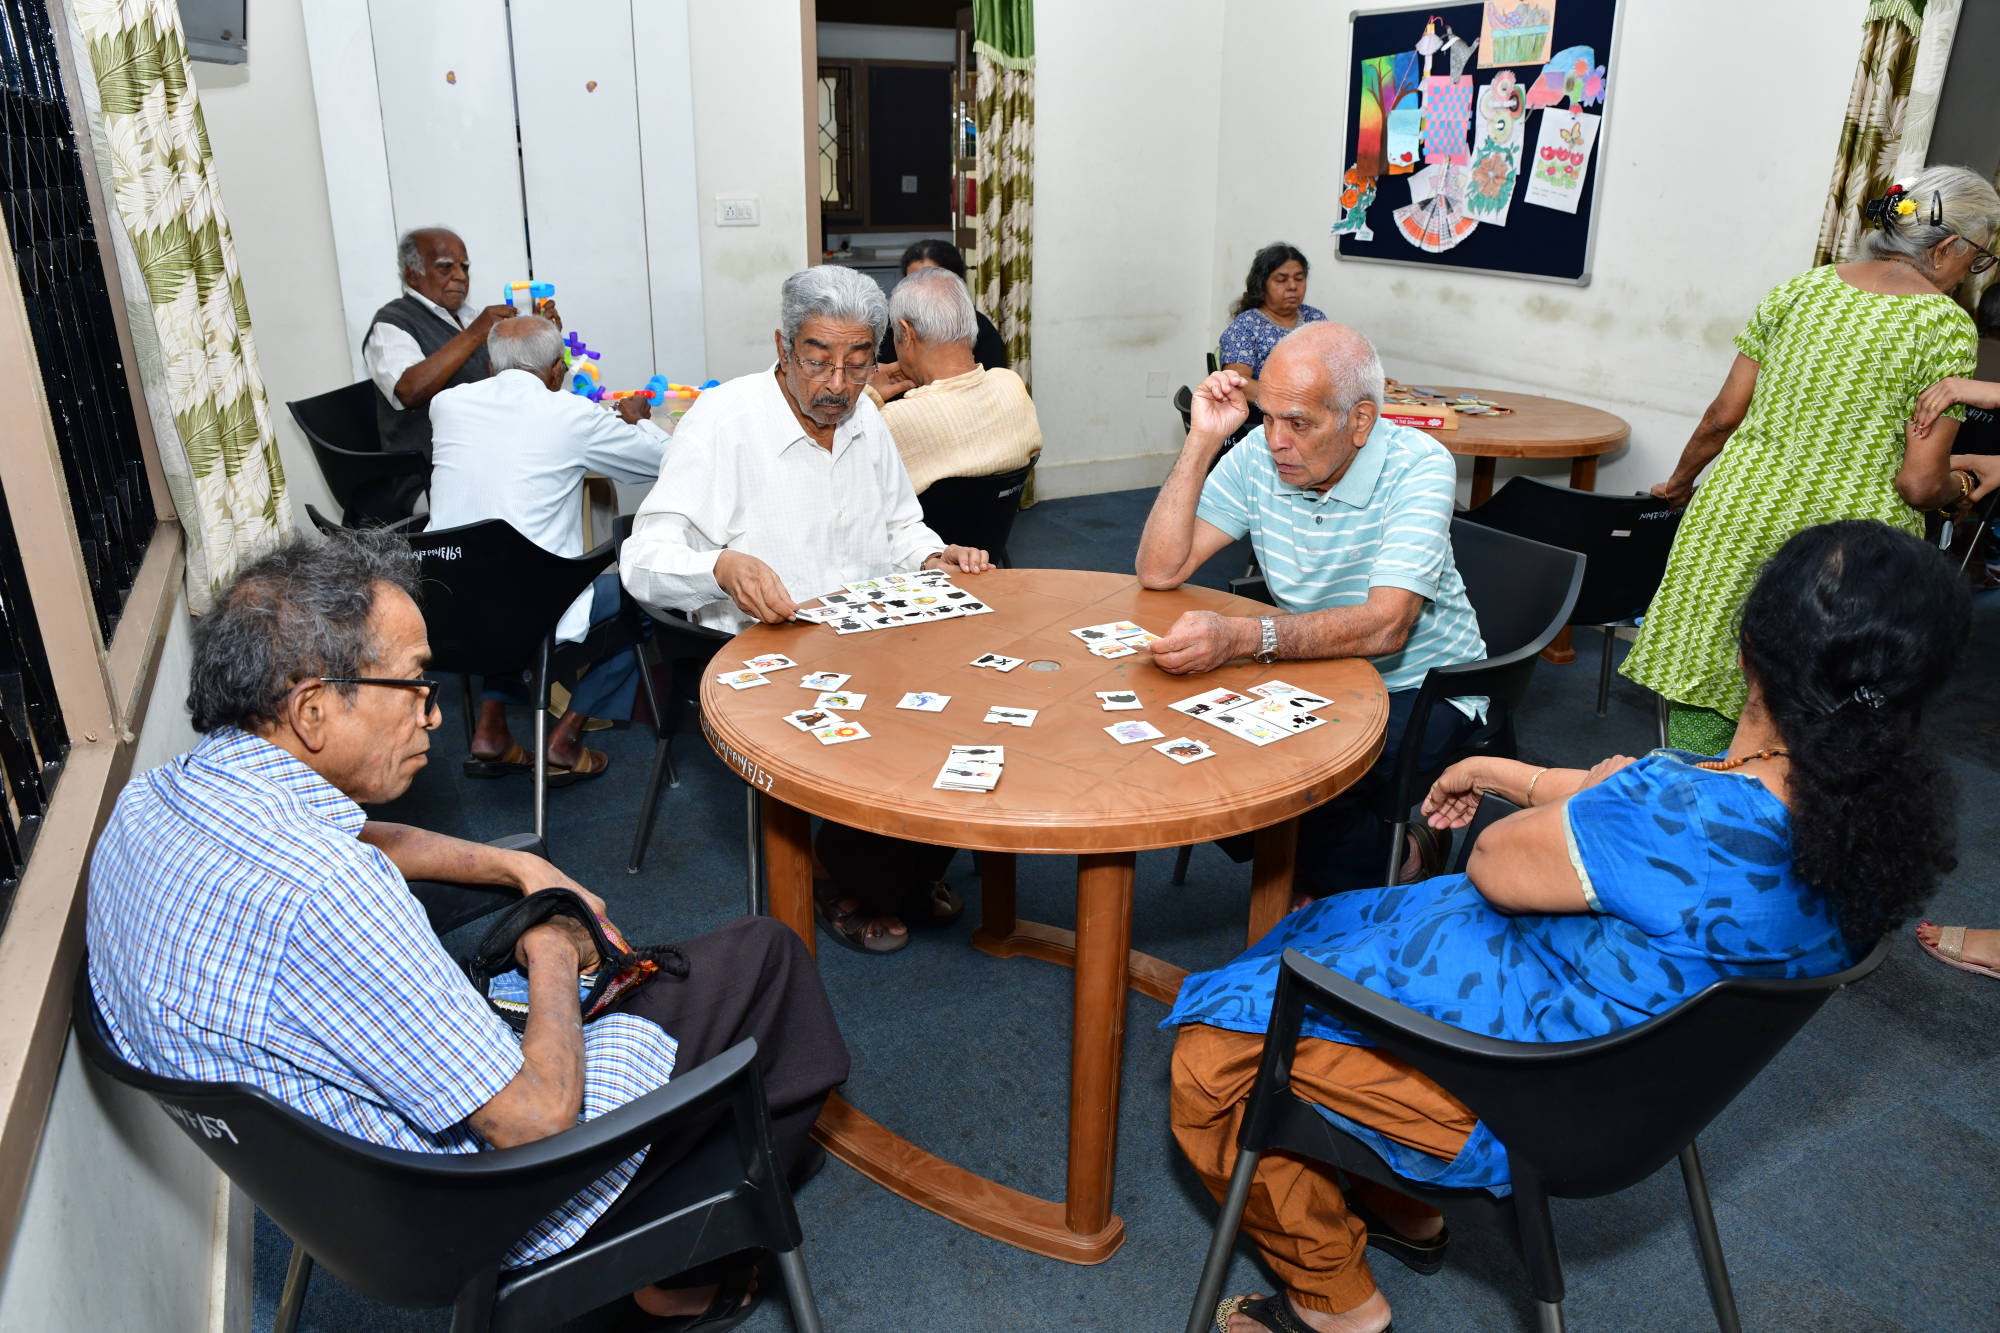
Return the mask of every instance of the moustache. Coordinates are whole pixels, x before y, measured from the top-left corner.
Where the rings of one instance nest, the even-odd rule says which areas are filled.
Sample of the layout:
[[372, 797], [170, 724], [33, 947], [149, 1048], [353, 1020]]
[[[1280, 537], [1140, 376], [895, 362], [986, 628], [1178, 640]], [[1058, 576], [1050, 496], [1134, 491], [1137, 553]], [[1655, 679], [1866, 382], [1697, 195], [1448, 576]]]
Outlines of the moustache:
[[850, 396], [840, 395], [821, 394], [814, 397], [811, 404], [815, 407], [844, 408], [850, 405], [852, 400]]

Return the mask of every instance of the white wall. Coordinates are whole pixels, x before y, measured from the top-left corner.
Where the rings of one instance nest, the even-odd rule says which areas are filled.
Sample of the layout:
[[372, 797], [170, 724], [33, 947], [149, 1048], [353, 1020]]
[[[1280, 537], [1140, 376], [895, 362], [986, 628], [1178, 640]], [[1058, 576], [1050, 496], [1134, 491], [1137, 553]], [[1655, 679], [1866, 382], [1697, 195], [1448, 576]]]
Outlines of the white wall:
[[[1594, 165], [1600, 193], [1592, 283], [1580, 287], [1335, 260], [1331, 235], [1344, 163], [1333, 160], [1349, 110], [1347, 8], [1305, 0], [1230, 0], [1221, 58], [1224, 155], [1218, 177], [1219, 215], [1208, 323], [1218, 331], [1255, 248], [1279, 237], [1292, 241], [1312, 259], [1309, 301], [1374, 338], [1392, 376], [1545, 393], [1613, 411], [1631, 423], [1631, 447], [1604, 460], [1597, 486], [1606, 491], [1635, 491], [1664, 478], [1734, 356], [1730, 342], [1765, 289], [1809, 265], [1859, 43], [1865, 0], [1687, 0], [1677, 5], [1621, 4], [1622, 32], [1610, 63], [1605, 142]], [[1782, 51], [1774, 85], [1760, 98], [1748, 155], [1723, 149], [1743, 141], [1741, 112], [1731, 99], [1705, 95], [1713, 48], [1706, 34], [1727, 31], [1732, 50]], [[1274, 79], [1269, 61], [1275, 33], [1313, 77]], [[1391, 208], [1378, 202], [1371, 221], [1380, 235]]]
[[[772, 339], [781, 282], [808, 262], [800, 15], [797, 0], [735, 0], [731, 3], [694, 3], [688, 8], [695, 137], [695, 177], [700, 219], [700, 260], [709, 375], [725, 379], [767, 367], [774, 358]], [[756, 227], [718, 227], [716, 197], [757, 195], [760, 221]]]
[[265, 385], [295, 513], [303, 525], [305, 504], [338, 513], [305, 440], [283, 403], [345, 385], [353, 380], [299, 0], [249, 0], [247, 22], [253, 36], [249, 63], [232, 67], [198, 62], [193, 67], [237, 253]]
[[[72, 1046], [65, 1054], [14, 1243], [0, 1282], [0, 1333], [92, 1333], [109, 1329], [231, 1332], [248, 1329], [250, 1281], [250, 1209], [239, 1194], [233, 1215], [223, 1206], [232, 1196], [226, 1181], [150, 1099], [110, 1083], [90, 1071]], [[166, 639], [152, 701], [136, 742], [135, 773], [156, 765], [191, 746], [195, 738], [184, 706], [191, 651], [184, 593]]]
[[1089, 4], [1041, 5], [1036, 14], [1035, 192], [1032, 353], [1033, 389], [1046, 444], [1037, 471], [1037, 494], [1052, 497], [1154, 485], [1163, 479], [1182, 436], [1169, 396], [1182, 384], [1196, 381], [1217, 329], [1210, 309], [1218, 203], [1222, 81], [1218, 74], [1225, 27], [1223, 7], [1198, 0], [1102, 0]]

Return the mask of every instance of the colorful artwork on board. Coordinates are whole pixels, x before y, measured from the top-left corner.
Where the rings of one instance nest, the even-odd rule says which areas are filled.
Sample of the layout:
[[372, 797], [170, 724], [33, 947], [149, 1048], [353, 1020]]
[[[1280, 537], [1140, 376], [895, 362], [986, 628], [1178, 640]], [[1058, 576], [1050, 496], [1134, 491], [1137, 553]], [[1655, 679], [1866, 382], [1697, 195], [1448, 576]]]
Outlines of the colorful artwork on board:
[[1555, 108], [1544, 110], [1524, 194], [1525, 202], [1574, 214], [1578, 207], [1600, 121], [1598, 114]]
[[1479, 92], [1475, 132], [1478, 142], [1472, 153], [1470, 175], [1466, 190], [1467, 215], [1482, 223], [1505, 226], [1519, 176], [1519, 164], [1524, 145], [1526, 108], [1523, 92], [1511, 71], [1504, 70]]
[[1432, 76], [1425, 79], [1423, 101], [1423, 157], [1426, 163], [1466, 164], [1470, 159], [1468, 143], [1473, 109], [1473, 79], [1471, 74], [1457, 77]]
[[1478, 222], [1467, 214], [1465, 197], [1471, 175], [1466, 167], [1454, 165], [1426, 166], [1410, 178], [1411, 203], [1395, 210], [1393, 218], [1398, 231], [1411, 245], [1430, 253], [1441, 253], [1457, 246], [1478, 227]]
[[1421, 58], [1415, 50], [1363, 61], [1359, 109], [1357, 117], [1357, 168], [1368, 177], [1405, 174], [1414, 170], [1421, 142]]
[[1358, 167], [1350, 167], [1345, 173], [1340, 201], [1343, 212], [1341, 217], [1331, 229], [1334, 236], [1348, 235], [1358, 242], [1371, 242], [1375, 237], [1367, 223], [1366, 212], [1376, 198], [1377, 190], [1375, 178], [1360, 175]]
[[1595, 64], [1594, 48], [1588, 45], [1576, 45], [1559, 52], [1547, 62], [1527, 91], [1527, 105], [1530, 110], [1556, 106], [1567, 99], [1573, 109], [1602, 104], [1607, 88], [1605, 66]]
[[1556, 0], [1486, 0], [1477, 62], [1482, 68], [1547, 63], [1551, 47]]

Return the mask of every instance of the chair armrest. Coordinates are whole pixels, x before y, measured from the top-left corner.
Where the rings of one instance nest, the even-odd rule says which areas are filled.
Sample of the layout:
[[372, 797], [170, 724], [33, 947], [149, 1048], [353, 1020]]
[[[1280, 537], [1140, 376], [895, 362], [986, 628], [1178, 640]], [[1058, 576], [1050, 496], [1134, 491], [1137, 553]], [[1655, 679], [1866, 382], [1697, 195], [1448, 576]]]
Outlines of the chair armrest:
[[501, 850], [525, 852], [548, 859], [546, 843], [542, 838], [531, 832], [520, 832], [487, 841], [487, 845]]

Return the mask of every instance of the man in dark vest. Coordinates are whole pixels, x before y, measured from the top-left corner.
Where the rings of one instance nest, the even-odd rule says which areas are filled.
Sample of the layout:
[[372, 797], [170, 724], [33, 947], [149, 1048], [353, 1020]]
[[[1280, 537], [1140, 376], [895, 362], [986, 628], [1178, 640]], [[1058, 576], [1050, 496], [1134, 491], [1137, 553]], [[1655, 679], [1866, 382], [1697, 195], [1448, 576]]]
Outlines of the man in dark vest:
[[[484, 345], [493, 325], [518, 313], [505, 302], [474, 311], [468, 304], [469, 262], [463, 241], [444, 228], [425, 228], [404, 234], [397, 249], [404, 293], [378, 310], [362, 346], [364, 364], [382, 396], [376, 404], [379, 429], [385, 450], [431, 454], [430, 400], [442, 389], [487, 378], [490, 372]], [[381, 494], [364, 496], [354, 507], [383, 522], [407, 516], [425, 487], [422, 478], [404, 478], [383, 487]]]

